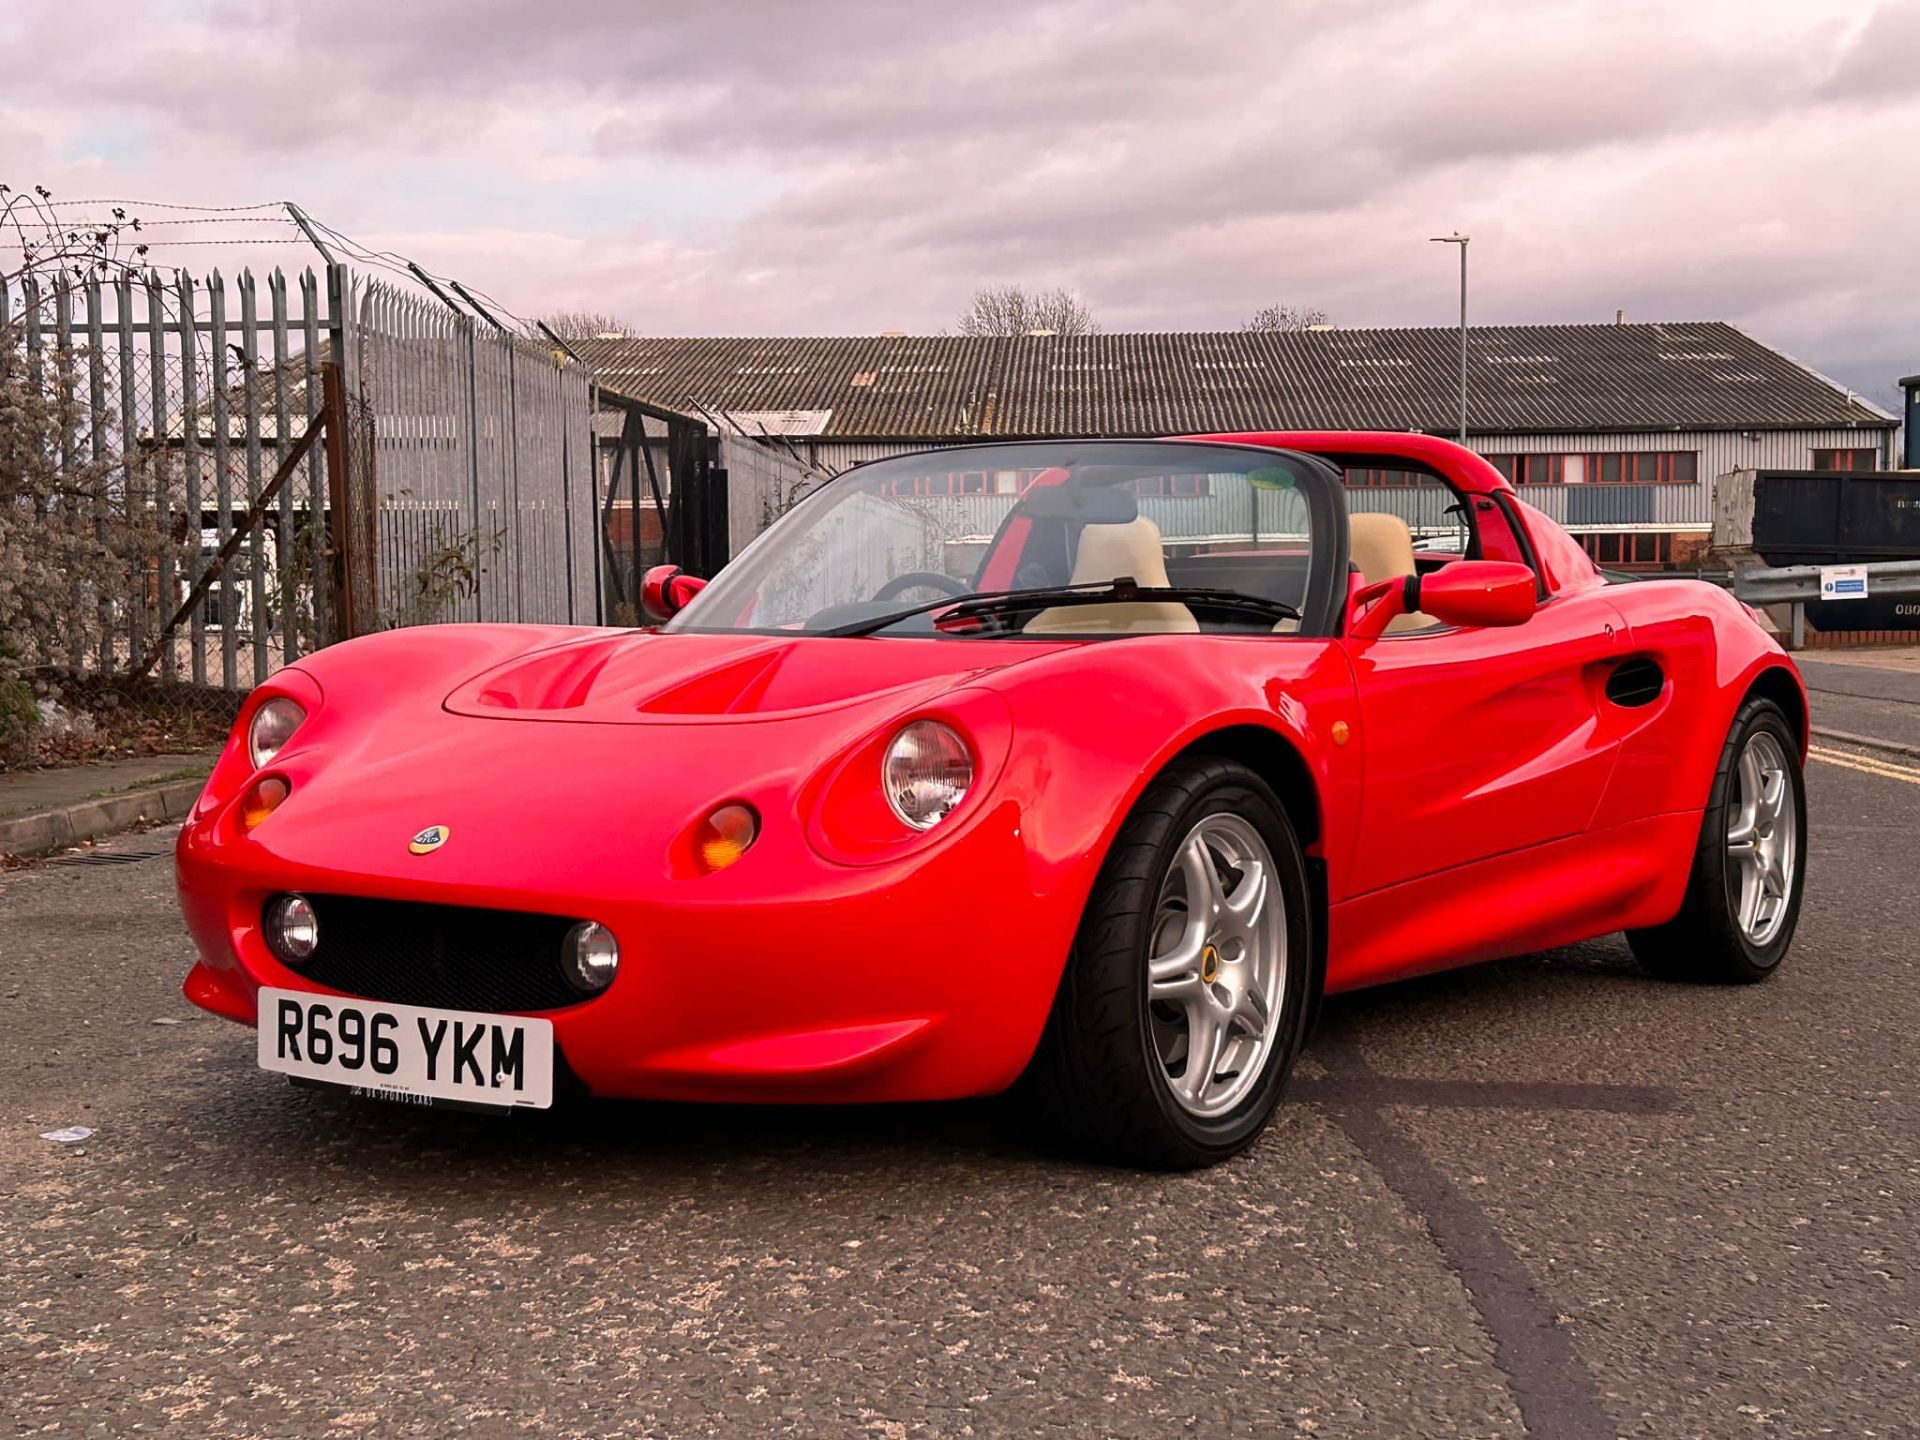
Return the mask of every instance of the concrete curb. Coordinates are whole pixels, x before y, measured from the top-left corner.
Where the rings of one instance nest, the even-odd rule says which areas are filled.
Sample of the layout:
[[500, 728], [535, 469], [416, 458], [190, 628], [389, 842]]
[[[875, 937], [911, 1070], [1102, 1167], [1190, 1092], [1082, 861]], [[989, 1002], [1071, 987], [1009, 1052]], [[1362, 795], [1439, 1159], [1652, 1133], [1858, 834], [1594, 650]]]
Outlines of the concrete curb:
[[1886, 740], [1828, 728], [1815, 726], [1810, 730], [1813, 736], [1846, 744], [1888, 752], [1908, 757], [1920, 758], [1920, 746]]
[[0, 821], [0, 858], [15, 858], [42, 854], [145, 823], [171, 821], [185, 818], [205, 784], [205, 776], [137, 789]]

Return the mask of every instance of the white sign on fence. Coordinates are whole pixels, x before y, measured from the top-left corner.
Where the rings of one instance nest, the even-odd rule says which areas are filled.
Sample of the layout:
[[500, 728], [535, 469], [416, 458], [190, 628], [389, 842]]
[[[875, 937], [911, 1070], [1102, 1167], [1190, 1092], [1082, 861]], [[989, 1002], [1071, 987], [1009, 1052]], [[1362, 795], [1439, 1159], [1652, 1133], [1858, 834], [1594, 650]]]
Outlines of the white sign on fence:
[[1820, 587], [1822, 600], [1846, 600], [1868, 598], [1869, 586], [1867, 567], [1863, 565], [1820, 567]]

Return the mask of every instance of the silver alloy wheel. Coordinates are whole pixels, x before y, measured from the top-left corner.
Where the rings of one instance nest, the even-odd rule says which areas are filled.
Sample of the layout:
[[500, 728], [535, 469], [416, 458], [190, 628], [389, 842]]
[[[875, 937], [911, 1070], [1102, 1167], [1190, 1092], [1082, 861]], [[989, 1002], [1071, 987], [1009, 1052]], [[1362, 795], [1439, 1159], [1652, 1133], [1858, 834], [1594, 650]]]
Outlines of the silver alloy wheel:
[[1161, 1073], [1176, 1103], [1193, 1116], [1210, 1119], [1228, 1113], [1247, 1097], [1267, 1064], [1285, 999], [1287, 941], [1284, 906], [1270, 850], [1256, 828], [1238, 816], [1220, 812], [1197, 821], [1179, 846], [1159, 893], [1147, 967], [1148, 1020]]
[[1730, 896], [1738, 924], [1751, 945], [1766, 946], [1778, 933], [1787, 918], [1798, 855], [1798, 813], [1794, 801], [1791, 762], [1775, 735], [1761, 729], [1749, 737], [1737, 765], [1738, 802], [1731, 811], [1726, 842], [1733, 892]]

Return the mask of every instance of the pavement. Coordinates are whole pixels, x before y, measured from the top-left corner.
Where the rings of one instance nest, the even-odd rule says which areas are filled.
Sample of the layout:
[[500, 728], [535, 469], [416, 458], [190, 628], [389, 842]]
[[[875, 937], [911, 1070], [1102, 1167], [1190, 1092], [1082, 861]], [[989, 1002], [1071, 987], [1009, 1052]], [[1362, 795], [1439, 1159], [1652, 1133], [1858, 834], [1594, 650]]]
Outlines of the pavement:
[[130, 758], [62, 768], [0, 771], [0, 860], [42, 854], [151, 822], [185, 818], [217, 756], [211, 751]]
[[[594, 1104], [502, 1118], [412, 1110], [288, 1087], [254, 1069], [250, 1032], [191, 1010], [177, 993], [190, 956], [174, 905], [165, 829], [0, 877], [0, 1434], [576, 1436], [1005, 1434], [1638, 1437], [1913, 1436], [1920, 1293], [1920, 972], [1913, 856], [1920, 837], [1920, 763], [1823, 742], [1810, 766], [1810, 885], [1793, 956], [1768, 984], [1731, 990], [1659, 983], [1639, 974], [1619, 937], [1363, 993], [1331, 1004], [1277, 1122], [1247, 1156], [1199, 1175], [1140, 1175], [1060, 1158], [1009, 1102], [832, 1110]], [[1920, 673], [1889, 684], [1880, 671], [1815, 693], [1815, 722], [1854, 732], [1920, 698]], [[70, 1124], [96, 1132], [73, 1146], [39, 1138]]]

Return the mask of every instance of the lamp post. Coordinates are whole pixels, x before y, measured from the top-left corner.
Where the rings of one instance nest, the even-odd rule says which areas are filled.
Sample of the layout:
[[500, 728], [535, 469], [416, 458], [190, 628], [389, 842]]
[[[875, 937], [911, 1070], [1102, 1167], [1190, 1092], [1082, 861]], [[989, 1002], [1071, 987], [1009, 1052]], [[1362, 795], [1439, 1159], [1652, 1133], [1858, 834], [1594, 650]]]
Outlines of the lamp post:
[[1445, 237], [1430, 237], [1431, 242], [1457, 245], [1459, 249], [1460, 268], [1459, 384], [1458, 443], [1465, 446], [1467, 435], [1467, 248], [1471, 237], [1457, 231]]

